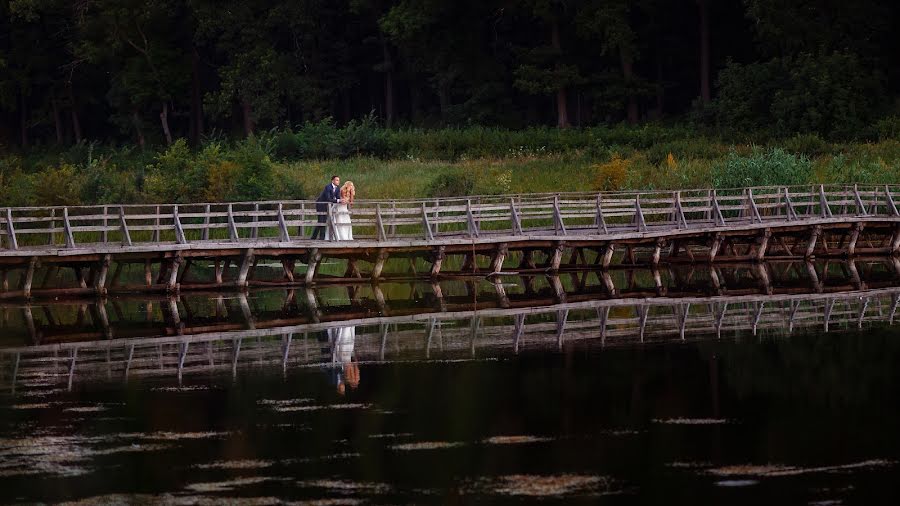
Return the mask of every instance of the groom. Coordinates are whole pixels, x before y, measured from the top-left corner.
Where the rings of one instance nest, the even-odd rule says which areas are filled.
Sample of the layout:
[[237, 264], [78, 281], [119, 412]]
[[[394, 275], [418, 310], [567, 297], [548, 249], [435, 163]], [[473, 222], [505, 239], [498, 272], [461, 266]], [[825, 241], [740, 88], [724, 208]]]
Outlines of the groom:
[[327, 214], [329, 211], [329, 203], [333, 204], [340, 203], [340, 177], [335, 175], [331, 177], [331, 182], [325, 187], [319, 196], [316, 201], [317, 221], [321, 224], [315, 227], [311, 239], [319, 239], [324, 240], [326, 236], [325, 224], [327, 221]]

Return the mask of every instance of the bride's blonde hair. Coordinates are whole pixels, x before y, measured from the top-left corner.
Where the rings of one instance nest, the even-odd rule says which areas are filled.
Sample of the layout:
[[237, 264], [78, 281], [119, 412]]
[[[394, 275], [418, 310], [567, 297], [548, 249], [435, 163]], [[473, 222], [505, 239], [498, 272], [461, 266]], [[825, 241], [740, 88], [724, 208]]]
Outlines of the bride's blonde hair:
[[348, 180], [342, 186], [340, 191], [341, 197], [347, 204], [352, 204], [354, 200], [355, 196], [355, 187], [353, 182]]

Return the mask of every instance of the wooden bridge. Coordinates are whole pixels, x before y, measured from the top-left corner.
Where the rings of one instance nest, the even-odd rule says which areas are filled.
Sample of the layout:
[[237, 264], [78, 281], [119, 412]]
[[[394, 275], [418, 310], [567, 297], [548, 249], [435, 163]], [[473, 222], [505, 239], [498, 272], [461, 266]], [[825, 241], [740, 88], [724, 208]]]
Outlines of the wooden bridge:
[[363, 318], [326, 322], [145, 338], [124, 338], [0, 348], [0, 388], [72, 388], [75, 378], [121, 380], [144, 376], [177, 376], [180, 383], [183, 375], [227, 371], [236, 376], [238, 368], [316, 366], [336, 366], [328, 341], [316, 338], [330, 329], [352, 327], [356, 330], [353, 345], [354, 360], [360, 362], [484, 357], [530, 349], [562, 348], [566, 343], [593, 343], [602, 347], [692, 340], [734, 338], [768, 332], [778, 335], [805, 330], [847, 330], [866, 326], [893, 324], [900, 301], [900, 287], [826, 294], [758, 295], [638, 299], [624, 298], [559, 303], [547, 306], [450, 311]]
[[[894, 186], [818, 186], [660, 192], [571, 193], [391, 201], [358, 201], [352, 208], [354, 241], [315, 241], [307, 239], [317, 225], [334, 230], [334, 208], [319, 214], [314, 202], [290, 201], [239, 203], [10, 208], [0, 211], [0, 298], [54, 297], [124, 291], [171, 291], [377, 279], [395, 276], [445, 276], [615, 268], [620, 266], [755, 261], [774, 258], [851, 257], [858, 255], [894, 255], [900, 251], [900, 214], [893, 198]], [[342, 261], [340, 272], [329, 276], [320, 269], [326, 259]], [[257, 269], [273, 262], [277, 269]]]

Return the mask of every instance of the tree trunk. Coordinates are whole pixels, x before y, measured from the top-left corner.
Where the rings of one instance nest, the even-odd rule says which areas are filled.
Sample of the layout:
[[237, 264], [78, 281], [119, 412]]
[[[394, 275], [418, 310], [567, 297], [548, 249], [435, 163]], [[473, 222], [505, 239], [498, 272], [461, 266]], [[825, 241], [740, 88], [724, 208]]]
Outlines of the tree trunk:
[[382, 44], [384, 63], [384, 87], [385, 119], [385, 124], [386, 128], [391, 128], [393, 123], [394, 115], [393, 68], [393, 62], [390, 50], [386, 39], [382, 39]]
[[163, 132], [168, 146], [172, 144], [172, 137], [169, 126], [168, 119], [168, 102], [164, 101], [162, 104], [162, 108], [159, 116], [161, 121]]
[[142, 151], [144, 150], [145, 146], [145, 138], [142, 131], [140, 120], [137, 110], [133, 110], [131, 118], [133, 126], [134, 126], [138, 144]]
[[189, 132], [190, 142], [193, 146], [198, 145], [203, 134], [203, 115], [201, 86], [199, 66], [199, 57], [196, 48], [192, 48], [192, 76], [191, 99], [190, 124]]
[[637, 124], [639, 120], [638, 106], [635, 98], [633, 94], [629, 89], [632, 83], [631, 82], [634, 76], [633, 69], [633, 63], [630, 55], [625, 50], [620, 48], [620, 55], [623, 73], [625, 79], [627, 92], [628, 94], [626, 115], [627, 113], [627, 119], [630, 124]]
[[29, 143], [27, 121], [27, 105], [24, 90], [20, 91], [20, 117], [21, 139], [21, 145], [23, 149], [28, 147]]
[[242, 98], [241, 104], [241, 108], [243, 121], [243, 126], [245, 134], [248, 137], [252, 136], [254, 132], [254, 124], [252, 114], [252, 108], [250, 102], [246, 98]]
[[[565, 87], [562, 86], [557, 89], [556, 97], [557, 113], [557, 124], [558, 128], [568, 128], [570, 125], [568, 117], [567, 102], [567, 93]], [[558, 21], [554, 19], [551, 24], [551, 37], [552, 47], [561, 53], [561, 46]]]
[[707, 104], [711, 100], [710, 79], [710, 46], [709, 33], [708, 10], [707, 0], [697, 0], [699, 10], [700, 52], [700, 95], [702, 104]]
[[55, 96], [55, 92], [51, 88], [51, 104], [54, 121], [56, 136], [56, 140], [57, 144], [62, 144], [63, 140], [63, 130], [62, 123], [57, 100]]
[[70, 83], [68, 87], [68, 92], [70, 101], [72, 125], [76, 143], [80, 143], [82, 140], [82, 132], [79, 118], [76, 105], [74, 94]]

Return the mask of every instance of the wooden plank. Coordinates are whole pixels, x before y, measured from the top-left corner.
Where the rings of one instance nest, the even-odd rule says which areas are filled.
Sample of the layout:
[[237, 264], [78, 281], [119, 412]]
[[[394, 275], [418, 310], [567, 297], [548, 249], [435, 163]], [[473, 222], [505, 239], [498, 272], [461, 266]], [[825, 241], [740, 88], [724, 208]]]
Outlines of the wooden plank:
[[798, 218], [797, 214], [793, 206], [790, 196], [789, 191], [786, 186], [784, 189], [784, 204], [786, 209], [786, 213], [788, 221], [792, 221]]
[[254, 204], [254, 213], [251, 219], [251, 233], [250, 235], [251, 239], [258, 239], [258, 223], [259, 219], [258, 214], [260, 208], [260, 204], [258, 202]]
[[824, 186], [820, 184], [819, 186], [820, 214], [822, 218], [827, 218], [832, 216], [832, 212], [825, 193]]
[[247, 286], [248, 275], [255, 257], [253, 248], [248, 248], [243, 255], [236, 281], [237, 286]]
[[900, 214], [894, 201], [889, 187], [888, 185], [885, 185], [884, 189], [887, 202], [888, 211], [891, 216], [900, 216]]
[[681, 191], [677, 191], [673, 193], [674, 206], [675, 210], [675, 220], [676, 228], [687, 228], [688, 224], [684, 214], [681, 202]]
[[716, 190], [713, 190], [711, 193], [712, 205], [715, 223], [720, 226], [725, 226], [725, 220], [719, 205], [718, 202], [718, 198]]

